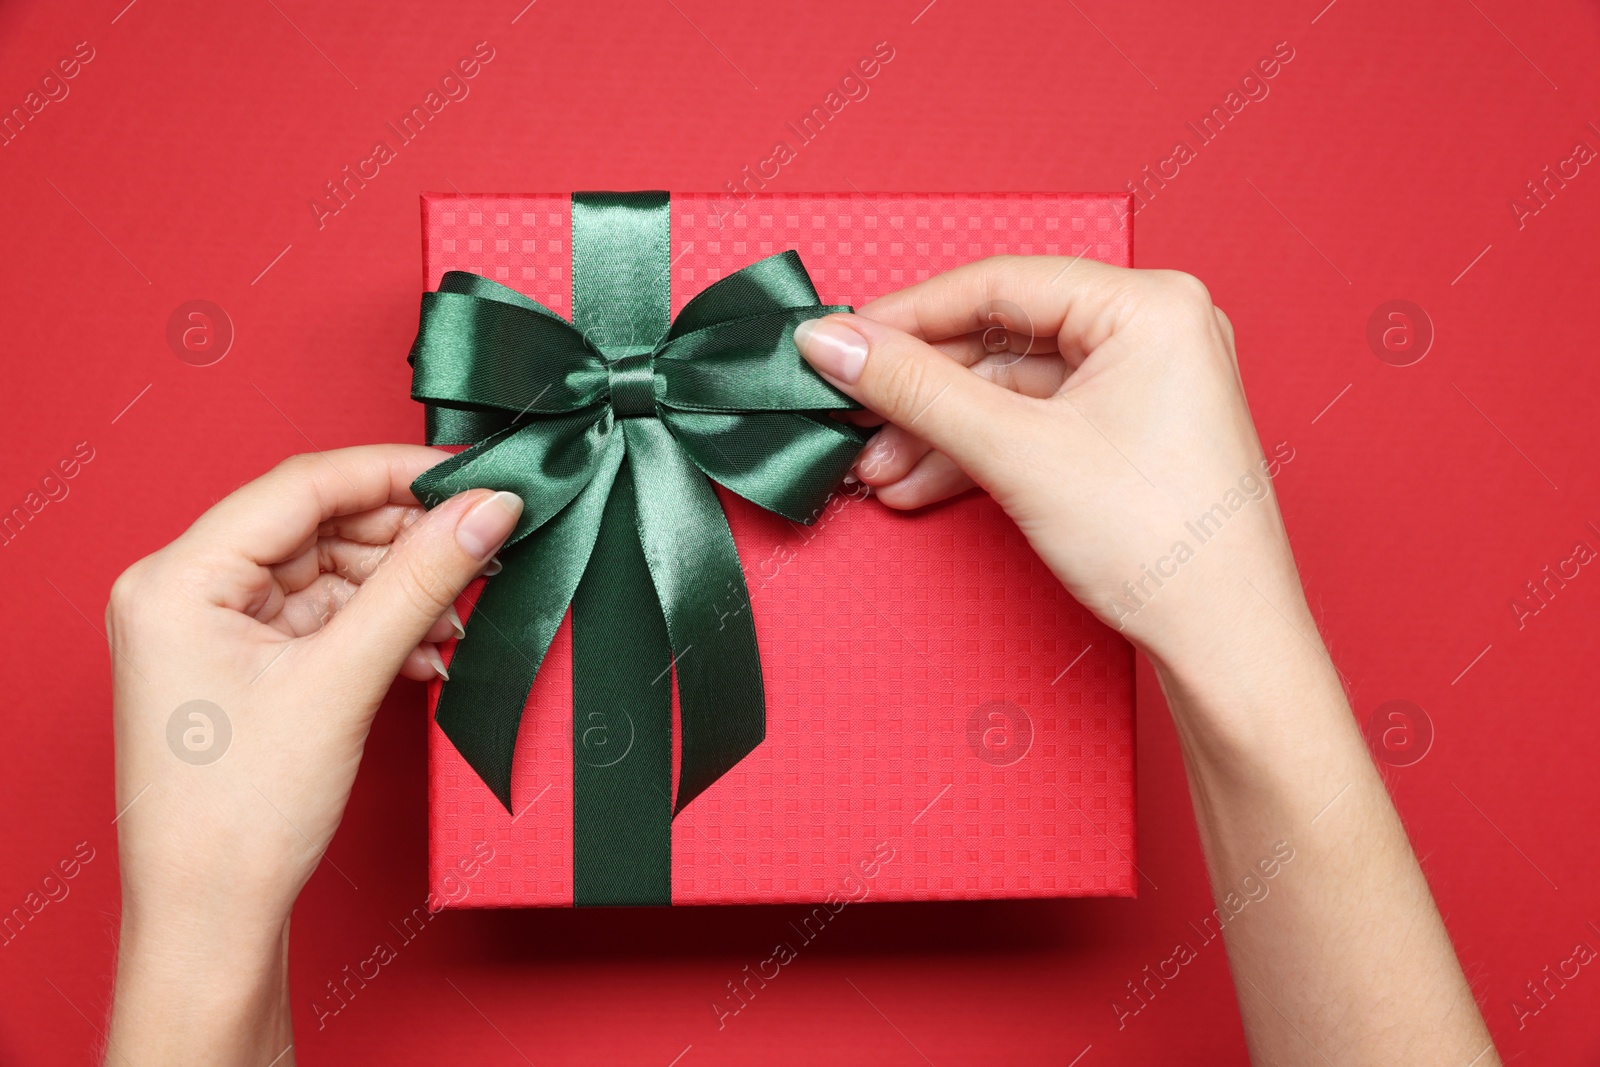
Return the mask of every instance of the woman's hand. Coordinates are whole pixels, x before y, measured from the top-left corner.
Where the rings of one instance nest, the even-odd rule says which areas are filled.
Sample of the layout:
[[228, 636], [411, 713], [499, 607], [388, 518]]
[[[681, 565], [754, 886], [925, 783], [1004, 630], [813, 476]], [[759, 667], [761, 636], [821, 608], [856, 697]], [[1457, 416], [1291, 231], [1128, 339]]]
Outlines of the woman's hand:
[[[1174, 716], [1252, 1058], [1258, 1063], [1495, 1064], [1494, 1050], [1394, 808], [1373, 766], [1305, 601], [1241, 385], [1231, 327], [1201, 284], [1184, 274], [1119, 269], [1081, 259], [1001, 257], [962, 267], [844, 314], [804, 323], [795, 338], [806, 358], [838, 387], [890, 422], [867, 447], [856, 471], [890, 507], [917, 507], [978, 485], [992, 493], [1069, 591], [1149, 654]], [[1234, 909], [1242, 891], [1258, 903]]]
[[124, 918], [108, 1062], [270, 1062], [290, 1044], [284, 963], [290, 910], [341, 820], [375, 711], [397, 674], [421, 680], [443, 672], [434, 643], [458, 632], [453, 600], [487, 565], [521, 513], [521, 501], [512, 494], [469, 491], [426, 513], [408, 491], [411, 480], [447, 455], [421, 446], [371, 446], [295, 457], [221, 501], [176, 541], [130, 567], [113, 586], [106, 618], [113, 659], [117, 802]]
[[1222, 614], [1303, 613], [1299, 583], [1239, 376], [1231, 326], [1196, 279], [1176, 272], [1125, 270], [1081, 258], [999, 257], [970, 264], [839, 315], [805, 324], [796, 336], [803, 353], [833, 384], [891, 422], [863, 451], [856, 473], [888, 507], [915, 508], [981, 485], [1007, 510], [1047, 565], [1080, 601], [1159, 659], [1215, 654], [1212, 620]]

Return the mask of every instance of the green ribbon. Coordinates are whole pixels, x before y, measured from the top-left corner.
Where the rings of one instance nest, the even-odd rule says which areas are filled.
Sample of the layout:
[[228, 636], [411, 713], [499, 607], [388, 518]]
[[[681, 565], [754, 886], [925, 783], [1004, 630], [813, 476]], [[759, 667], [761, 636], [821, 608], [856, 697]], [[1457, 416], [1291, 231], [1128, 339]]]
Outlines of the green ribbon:
[[[861, 448], [862, 433], [820, 413], [856, 407], [809, 369], [792, 343], [798, 322], [848, 308], [823, 306], [795, 251], [765, 258], [706, 288], [670, 319], [670, 219], [667, 193], [576, 193], [572, 200], [573, 322], [513, 290], [475, 274], [450, 271], [422, 301], [411, 397], [426, 404], [428, 443], [472, 446], [419, 476], [412, 491], [429, 508], [470, 487], [509, 490], [524, 498], [525, 511], [499, 555], [504, 570], [485, 585], [455, 652], [435, 715], [441, 729], [509, 812], [516, 739], [531, 686], [569, 605], [572, 613], [574, 713], [574, 903], [582, 905], [670, 903], [672, 818], [763, 741], [765, 708], [758, 649], [739, 557], [712, 482], [797, 523], [811, 524]], [[680, 726], [677, 794], [671, 797], [673, 677], [677, 684]]]

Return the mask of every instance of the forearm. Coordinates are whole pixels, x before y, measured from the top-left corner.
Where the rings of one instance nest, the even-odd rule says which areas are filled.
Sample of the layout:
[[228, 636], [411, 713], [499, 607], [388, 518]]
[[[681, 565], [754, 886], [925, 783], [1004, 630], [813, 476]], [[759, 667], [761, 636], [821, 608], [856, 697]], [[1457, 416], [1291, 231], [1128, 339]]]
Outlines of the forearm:
[[172, 922], [143, 921], [125, 911], [119, 947], [113, 1011], [104, 1062], [111, 1067], [198, 1063], [245, 1067], [292, 1067], [294, 1061], [287, 980], [288, 923], [241, 924], [215, 937]]
[[1253, 596], [1205, 641], [1204, 654], [1157, 661], [1157, 672], [1175, 718], [1217, 908], [1211, 922], [1223, 931], [1252, 1057], [1257, 1063], [1490, 1064], [1499, 1062], [1400, 821], [1354, 723], [1339, 680], [1300, 597], [1284, 608]]

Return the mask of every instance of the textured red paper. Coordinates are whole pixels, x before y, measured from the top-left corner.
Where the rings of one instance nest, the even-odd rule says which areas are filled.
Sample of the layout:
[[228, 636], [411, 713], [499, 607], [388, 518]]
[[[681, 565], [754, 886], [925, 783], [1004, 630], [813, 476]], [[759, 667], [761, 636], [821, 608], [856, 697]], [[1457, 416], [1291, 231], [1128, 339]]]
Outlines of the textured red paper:
[[[801, 901], [865, 894], [879, 900], [1135, 894], [1132, 650], [1067, 595], [992, 501], [978, 493], [910, 515], [841, 493], [815, 527], [799, 527], [720, 490], [750, 586], [769, 707], [766, 742], [678, 816], [673, 829], [673, 901], [678, 904]], [[825, 303], [856, 304], [968, 261], [1003, 253], [1084, 255], [1120, 265], [1131, 262], [1130, 204], [1123, 196], [1039, 194], [971, 195], [769, 195], [738, 206], [719, 196], [677, 194], [672, 199], [673, 313], [707, 285], [757, 259], [792, 247], [799, 251]], [[435, 725], [430, 728], [430, 881], [437, 898], [464, 907], [571, 905], [572, 751], [570, 635], [563, 625], [532, 691], [520, 737], [513, 785], [514, 817], [501, 807]], [[570, 311], [570, 208], [567, 196], [425, 196], [423, 206], [426, 286], [433, 288], [447, 269], [471, 270], [518, 289], [566, 316]]]

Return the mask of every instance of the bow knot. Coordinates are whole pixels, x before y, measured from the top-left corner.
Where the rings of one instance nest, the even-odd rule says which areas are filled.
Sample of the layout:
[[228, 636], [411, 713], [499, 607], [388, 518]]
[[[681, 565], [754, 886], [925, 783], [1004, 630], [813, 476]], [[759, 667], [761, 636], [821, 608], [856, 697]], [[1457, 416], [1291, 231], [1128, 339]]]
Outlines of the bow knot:
[[656, 414], [656, 376], [654, 364], [654, 353], [646, 352], [613, 359], [607, 363], [611, 411], [619, 418], [634, 416], [652, 416]]

